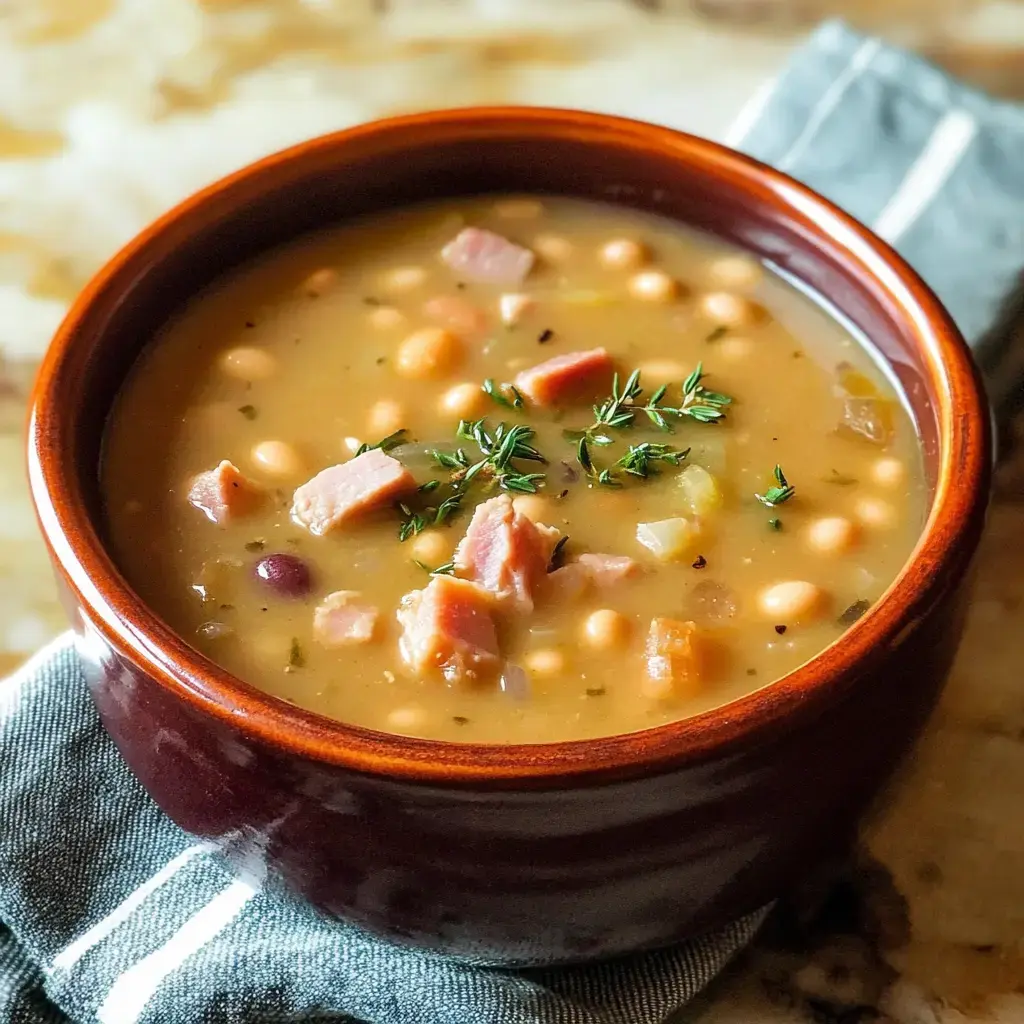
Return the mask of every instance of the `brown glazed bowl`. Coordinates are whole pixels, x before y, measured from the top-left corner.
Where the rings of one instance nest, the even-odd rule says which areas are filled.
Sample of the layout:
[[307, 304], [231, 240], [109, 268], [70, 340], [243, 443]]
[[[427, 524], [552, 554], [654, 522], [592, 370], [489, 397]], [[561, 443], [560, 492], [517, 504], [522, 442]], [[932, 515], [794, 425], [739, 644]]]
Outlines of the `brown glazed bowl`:
[[[483, 963], [546, 964], [587, 960], [667, 944], [759, 907], [850, 840], [859, 817], [894, 769], [933, 706], [960, 636], [969, 573], [988, 501], [991, 445], [985, 400], [965, 344], [935, 297], [893, 251], [838, 209], [783, 175], [709, 142], [645, 124], [579, 112], [509, 108], [431, 113], [373, 123], [299, 145], [218, 182], [169, 212], [119, 253], [86, 288], [60, 329], [43, 364], [33, 398], [28, 444], [32, 492], [100, 715], [120, 752], [157, 803], [186, 831], [221, 842], [237, 855], [262, 856], [292, 887], [318, 906], [381, 935]], [[206, 660], [141, 604], [107, 553], [97, 475], [104, 424], [115, 394], [140, 349], [180, 304], [226, 270], [309, 229], [417, 200], [490, 191], [563, 193], [645, 208], [707, 230], [770, 261], [828, 299], [871, 340], [902, 384], [916, 417], [932, 492], [927, 526], [909, 563], [879, 602], [832, 647], [783, 679], [720, 709], [645, 732], [557, 744], [509, 746], [461, 745], [391, 736], [325, 719], [257, 691]]]

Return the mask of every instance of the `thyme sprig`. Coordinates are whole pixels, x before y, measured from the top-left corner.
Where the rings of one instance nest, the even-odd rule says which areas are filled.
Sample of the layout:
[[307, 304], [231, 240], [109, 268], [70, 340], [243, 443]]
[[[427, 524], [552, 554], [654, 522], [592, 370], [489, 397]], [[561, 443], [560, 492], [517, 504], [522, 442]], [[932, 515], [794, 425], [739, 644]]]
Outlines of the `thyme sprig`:
[[776, 464], [773, 473], [775, 484], [767, 490], [765, 494], [755, 493], [755, 498], [762, 504], [770, 508], [774, 508], [784, 503], [793, 497], [795, 493], [795, 487], [789, 483], [780, 465]]
[[482, 390], [494, 401], [499, 405], [507, 408], [522, 409], [525, 405], [522, 395], [515, 385], [510, 383], [496, 383], [493, 378], [487, 378], [482, 385]]
[[698, 362], [695, 368], [682, 384], [680, 404], [676, 407], [661, 404], [668, 390], [668, 385], [662, 385], [651, 396], [643, 409], [648, 417], [660, 430], [671, 431], [672, 426], [666, 417], [688, 417], [702, 423], [716, 423], [725, 417], [724, 409], [733, 401], [730, 396], [705, 388], [701, 382], [704, 376], [702, 363]]
[[598, 485], [617, 487], [622, 486], [622, 473], [645, 479], [658, 473], [658, 462], [678, 466], [688, 456], [690, 449], [676, 449], [664, 444], [652, 442], [644, 442], [634, 445], [630, 445], [626, 453], [617, 460], [612, 467], [600, 468], [595, 464], [586, 437], [578, 441], [577, 458], [587, 473]]
[[406, 436], [408, 432], [406, 428], [402, 428], [390, 434], [373, 444], [364, 442], [356, 449], [355, 456], [359, 456], [370, 450], [378, 449], [386, 453], [406, 443], [407, 439]]
[[486, 418], [473, 421], [461, 420], [456, 432], [459, 438], [476, 444], [483, 458], [472, 464], [461, 447], [453, 456], [438, 452], [433, 453], [438, 464], [454, 469], [461, 474], [458, 479], [464, 487], [480, 474], [485, 474], [503, 490], [524, 493], [536, 493], [538, 481], [544, 481], [545, 473], [526, 473], [514, 464], [518, 461], [546, 464], [548, 460], [528, 442], [536, 435], [533, 428], [522, 424], [510, 425], [504, 422], [497, 423], [492, 431], [488, 427]]

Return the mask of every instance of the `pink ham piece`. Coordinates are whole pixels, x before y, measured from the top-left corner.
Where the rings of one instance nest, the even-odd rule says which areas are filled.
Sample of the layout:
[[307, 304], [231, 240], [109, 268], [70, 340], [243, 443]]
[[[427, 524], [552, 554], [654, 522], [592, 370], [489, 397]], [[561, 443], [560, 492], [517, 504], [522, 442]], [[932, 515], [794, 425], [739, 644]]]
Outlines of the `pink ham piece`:
[[576, 560], [555, 571], [548, 576], [546, 588], [547, 601], [566, 602], [577, 601], [592, 588], [603, 589], [616, 586], [624, 580], [638, 576], [642, 570], [640, 564], [628, 556], [620, 556], [596, 553], [584, 553]]
[[337, 591], [328, 595], [314, 610], [313, 623], [314, 638], [321, 644], [328, 647], [339, 647], [367, 643], [373, 640], [379, 617], [379, 609], [360, 601], [361, 593], [354, 591]]
[[470, 227], [464, 229], [442, 249], [441, 258], [452, 270], [468, 281], [504, 285], [519, 285], [532, 269], [535, 257], [531, 250], [515, 244], [498, 234], [479, 228]]
[[498, 600], [524, 612], [533, 611], [535, 589], [545, 579], [554, 547], [560, 535], [558, 530], [532, 521], [514, 508], [510, 496], [504, 493], [478, 505], [464, 537], [456, 549], [454, 559], [457, 574], [482, 586]]
[[599, 588], [615, 586], [623, 580], [637, 576], [641, 571], [640, 563], [627, 556], [619, 556], [600, 553], [584, 553], [579, 555], [577, 563], [583, 566], [593, 584]]
[[458, 296], [442, 295], [428, 300], [423, 307], [423, 312], [428, 318], [460, 335], [467, 336], [479, 335], [487, 329], [489, 319], [482, 310], [467, 300]]
[[402, 631], [398, 649], [410, 670], [421, 676], [439, 673], [447, 683], [470, 683], [494, 677], [500, 668], [498, 640], [493, 617], [493, 599], [484, 589], [471, 582], [443, 575], [434, 577], [426, 588], [404, 595], [397, 615]]
[[371, 449], [347, 462], [329, 467], [295, 490], [293, 499], [292, 518], [315, 535], [323, 535], [351, 518], [415, 490], [417, 485], [411, 473], [397, 460], [378, 449]]
[[598, 347], [590, 350], [574, 352], [556, 356], [518, 374], [514, 382], [517, 388], [534, 403], [540, 406], [550, 406], [569, 400], [592, 396], [595, 390], [606, 385], [612, 373], [613, 361], [606, 349]]
[[190, 504], [201, 511], [214, 523], [221, 524], [253, 511], [263, 497], [263, 490], [245, 477], [235, 465], [225, 460], [212, 470], [198, 474], [192, 481], [187, 497]]

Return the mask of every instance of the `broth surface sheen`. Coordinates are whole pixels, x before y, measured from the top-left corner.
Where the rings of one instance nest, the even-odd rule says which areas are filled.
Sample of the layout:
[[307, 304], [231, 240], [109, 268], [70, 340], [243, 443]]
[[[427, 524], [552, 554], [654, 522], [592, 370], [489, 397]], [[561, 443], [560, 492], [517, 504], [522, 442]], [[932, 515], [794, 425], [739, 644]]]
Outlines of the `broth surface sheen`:
[[[906, 562], [923, 525], [928, 494], [914, 426], [893, 387], [852, 334], [770, 270], [715, 241], [653, 215], [564, 198], [487, 196], [420, 206], [327, 230], [255, 260], [198, 295], [146, 348], [122, 389], [107, 429], [102, 476], [110, 548], [139, 597], [195, 648], [255, 687], [325, 715], [383, 731], [456, 741], [534, 743], [626, 733], [691, 716], [760, 689], [824, 650], [882, 594]], [[300, 511], [303, 484], [401, 429], [394, 448], [358, 454], [359, 465], [395, 475], [371, 510], [331, 523]], [[439, 622], [469, 609], [482, 661], [424, 666], [415, 652], [435, 596]], [[470, 424], [481, 419], [491, 440], [499, 424], [532, 428], [522, 439], [547, 461], [489, 462]], [[495, 598], [485, 563], [504, 542], [507, 570], [526, 549], [536, 561]], [[565, 382], [553, 372], [517, 374], [569, 353], [585, 353], [594, 366], [568, 370], [570, 397], [550, 398]], [[444, 248], [469, 225], [521, 246], [488, 252]], [[453, 552], [485, 500], [505, 530]], [[219, 509], [196, 477], [219, 467], [230, 505]], [[594, 414], [612, 395], [612, 367], [621, 393], [637, 369], [641, 394]], [[432, 526], [446, 497], [454, 511]]]

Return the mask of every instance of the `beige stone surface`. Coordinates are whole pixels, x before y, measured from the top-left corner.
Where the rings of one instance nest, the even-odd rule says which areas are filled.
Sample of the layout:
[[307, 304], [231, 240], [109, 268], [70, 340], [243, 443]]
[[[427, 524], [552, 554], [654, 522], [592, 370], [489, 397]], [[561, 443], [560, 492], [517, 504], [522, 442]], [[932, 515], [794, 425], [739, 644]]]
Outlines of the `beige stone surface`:
[[[719, 137], [755, 86], [777, 69], [812, 18], [838, 10], [920, 48], [989, 89], [1024, 97], [1024, 6], [1010, 0], [911, 0], [882, 4], [869, 0], [646, 0], [476, 0], [7, 0], [0, 10], [0, 670], [7, 669], [64, 625], [23, 480], [21, 429], [27, 390], [36, 362], [72, 296], [103, 260], [154, 216], [204, 183], [260, 155], [314, 134], [398, 111], [486, 102], [543, 103], [612, 111]], [[799, 896], [796, 932], [779, 924], [682, 1019], [726, 1023], [877, 1019], [909, 1024], [1024, 1020], [1024, 699], [1024, 456], [1003, 468], [963, 650], [935, 720], [882, 811], [866, 830], [859, 860]]]

